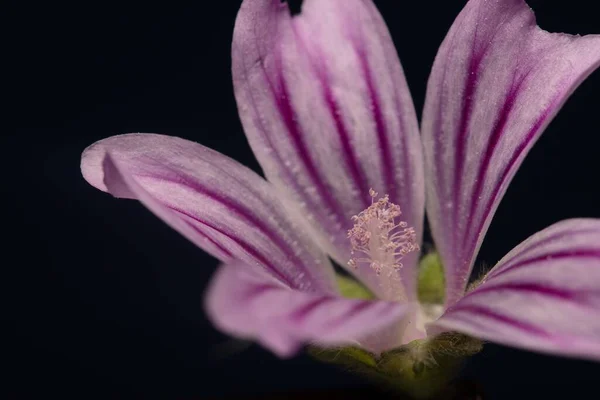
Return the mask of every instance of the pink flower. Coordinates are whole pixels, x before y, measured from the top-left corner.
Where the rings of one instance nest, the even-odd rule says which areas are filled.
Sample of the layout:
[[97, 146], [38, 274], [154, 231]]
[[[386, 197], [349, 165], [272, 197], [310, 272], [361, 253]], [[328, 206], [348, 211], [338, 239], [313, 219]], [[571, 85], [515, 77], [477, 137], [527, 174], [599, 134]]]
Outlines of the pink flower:
[[[90, 146], [82, 155], [81, 171], [90, 184], [117, 197], [137, 199], [184, 236], [223, 262], [206, 297], [207, 312], [218, 328], [237, 337], [254, 339], [283, 358], [292, 355], [308, 342], [322, 346], [357, 345], [377, 354], [448, 330], [520, 348], [600, 360], [600, 219], [564, 220], [532, 236], [503, 257], [472, 291], [465, 288], [476, 256], [493, 215], [523, 159], [570, 94], [600, 63], [600, 35], [579, 37], [545, 32], [536, 26], [534, 15], [523, 0], [470, 0], [453, 24], [436, 57], [429, 80], [421, 130], [395, 49], [382, 18], [370, 0], [305, 0], [301, 13], [293, 18], [281, 0], [244, 0], [236, 22], [232, 52], [235, 95], [248, 140], [268, 180], [223, 155], [183, 139], [152, 134], [130, 134], [108, 138]], [[445, 275], [445, 300], [439, 304], [420, 304], [417, 294], [417, 264], [426, 210]], [[329, 255], [371, 290], [378, 300], [344, 298], [340, 295]]]

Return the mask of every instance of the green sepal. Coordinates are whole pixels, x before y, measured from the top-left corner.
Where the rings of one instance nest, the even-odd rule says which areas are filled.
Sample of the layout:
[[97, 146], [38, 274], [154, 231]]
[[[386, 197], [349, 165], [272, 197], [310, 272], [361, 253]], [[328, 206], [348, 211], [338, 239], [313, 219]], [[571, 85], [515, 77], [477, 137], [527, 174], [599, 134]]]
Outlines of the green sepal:
[[378, 357], [363, 349], [354, 347], [334, 348], [325, 349], [314, 347], [309, 347], [309, 354], [321, 361], [339, 365], [350, 371], [361, 375], [392, 390], [398, 391], [415, 399], [431, 399], [435, 396], [443, 396], [444, 390], [460, 370], [465, 358], [480, 351], [482, 347], [482, 342], [461, 334], [451, 333], [445, 333], [431, 339], [417, 340], [399, 348], [382, 354]]
[[354, 279], [353, 278], [338, 274], [336, 274], [336, 279], [339, 290], [341, 295], [346, 298], [365, 299], [375, 299], [374, 295], [364, 286]]
[[[418, 286], [417, 290], [419, 302], [423, 304], [443, 304], [445, 297], [445, 280], [444, 271], [440, 256], [437, 252], [431, 252], [423, 257], [419, 263], [418, 274]], [[347, 298], [374, 299], [374, 295], [365, 287], [354, 279], [337, 273], [336, 278], [338, 287], [342, 296]]]
[[443, 304], [445, 297], [445, 279], [444, 270], [440, 256], [437, 252], [431, 252], [423, 257], [419, 263], [418, 282], [418, 286], [417, 290], [419, 302], [423, 304]]

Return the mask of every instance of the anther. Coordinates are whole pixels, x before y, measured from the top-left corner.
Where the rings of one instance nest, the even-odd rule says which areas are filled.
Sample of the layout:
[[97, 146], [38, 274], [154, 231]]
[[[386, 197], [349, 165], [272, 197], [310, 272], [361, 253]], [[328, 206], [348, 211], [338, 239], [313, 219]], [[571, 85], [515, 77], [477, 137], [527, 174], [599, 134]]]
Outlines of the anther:
[[370, 206], [357, 215], [352, 217], [354, 224], [353, 228], [348, 231], [348, 235], [351, 245], [351, 253], [352, 257], [348, 263], [351, 268], [357, 269], [361, 266], [365, 265], [372, 269], [379, 278], [387, 300], [397, 300], [405, 297], [404, 289], [398, 273], [402, 267], [401, 259], [411, 252], [419, 250], [415, 230], [403, 221], [395, 222], [396, 218], [402, 214], [399, 206], [389, 201], [390, 196], [386, 195], [376, 200], [378, 193], [370, 188], [369, 193], [372, 199]]

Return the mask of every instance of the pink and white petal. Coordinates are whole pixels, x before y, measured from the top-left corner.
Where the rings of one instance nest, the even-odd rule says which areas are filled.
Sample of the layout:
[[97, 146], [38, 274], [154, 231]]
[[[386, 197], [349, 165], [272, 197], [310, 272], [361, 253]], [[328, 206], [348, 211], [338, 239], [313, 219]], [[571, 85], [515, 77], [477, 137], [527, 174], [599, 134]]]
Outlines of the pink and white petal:
[[476, 256], [494, 213], [515, 173], [530, 149], [567, 99], [584, 79], [600, 65], [600, 35], [575, 36], [545, 32], [536, 25], [535, 16], [524, 0], [470, 0], [457, 18], [440, 48], [429, 80], [422, 124], [425, 159], [427, 210], [433, 236], [447, 272], [448, 295], [447, 303], [451, 304], [463, 294]]
[[458, 331], [477, 337], [507, 345], [544, 352], [600, 360], [600, 219], [574, 219], [560, 222], [534, 235], [515, 248], [492, 269], [481, 284], [448, 309], [430, 328], [430, 333], [445, 330]]
[[299, 291], [290, 289], [263, 272], [251, 270], [244, 265], [237, 263], [222, 266], [215, 275], [207, 293], [205, 304], [208, 315], [217, 328], [228, 334], [239, 338], [255, 340], [281, 357], [291, 357], [304, 345], [310, 343], [328, 347], [344, 345], [360, 346], [376, 353], [390, 349], [400, 344], [401, 334], [392, 338], [385, 334], [378, 338], [377, 332], [387, 331], [397, 325], [403, 326], [415, 307], [411, 304], [346, 298]]
[[[293, 205], [303, 215], [333, 258], [344, 266], [350, 258], [346, 231], [352, 227], [351, 217], [370, 205], [369, 189], [373, 188], [382, 195], [389, 194], [390, 200], [403, 208], [403, 218], [421, 235], [424, 210], [424, 189], [421, 145], [414, 108], [397, 54], [384, 21], [370, 0], [304, 0], [301, 15], [291, 17], [287, 5], [279, 0], [244, 0], [235, 25], [232, 51], [234, 88], [242, 123], [249, 141], [268, 179], [280, 188], [289, 205]], [[405, 259], [402, 277], [410, 291], [409, 298], [414, 298], [416, 254]], [[370, 269], [358, 270], [359, 277], [375, 292], [379, 291], [379, 279]]]
[[87, 148], [82, 155], [81, 167], [83, 175], [90, 184], [117, 197], [137, 199], [168, 224], [194, 243], [222, 261], [242, 260], [252, 266], [260, 266], [282, 282], [296, 289], [327, 293], [337, 293], [332, 266], [326, 256], [288, 216], [275, 193], [275, 188], [252, 171], [221, 154], [196, 143], [178, 138], [152, 134], [128, 134], [104, 139]]

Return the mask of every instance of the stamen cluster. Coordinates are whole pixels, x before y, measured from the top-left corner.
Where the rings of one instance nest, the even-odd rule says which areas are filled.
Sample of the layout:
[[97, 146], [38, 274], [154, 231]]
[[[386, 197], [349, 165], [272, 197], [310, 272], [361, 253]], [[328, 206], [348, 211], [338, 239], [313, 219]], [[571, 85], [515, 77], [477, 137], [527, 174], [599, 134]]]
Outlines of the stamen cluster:
[[371, 188], [369, 192], [372, 199], [371, 205], [359, 214], [352, 217], [355, 226], [347, 232], [351, 243], [352, 257], [348, 263], [349, 267], [358, 268], [358, 263], [367, 263], [378, 275], [385, 274], [392, 275], [402, 267], [401, 259], [407, 254], [413, 251], [419, 250], [414, 229], [403, 221], [396, 223], [395, 219], [402, 214], [399, 206], [390, 202], [388, 194], [377, 200], [378, 193]]

